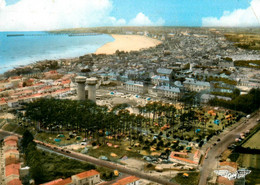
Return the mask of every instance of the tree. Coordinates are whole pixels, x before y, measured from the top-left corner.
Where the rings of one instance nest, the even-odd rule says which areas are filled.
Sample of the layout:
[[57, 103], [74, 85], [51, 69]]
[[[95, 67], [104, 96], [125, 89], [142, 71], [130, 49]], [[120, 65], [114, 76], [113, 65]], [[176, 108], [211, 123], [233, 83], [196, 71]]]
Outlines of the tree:
[[22, 147], [24, 151], [25, 151], [30, 143], [34, 143], [34, 145], [37, 145], [33, 142], [34, 138], [33, 135], [27, 130], [26, 130], [23, 135], [22, 137], [21, 144]]

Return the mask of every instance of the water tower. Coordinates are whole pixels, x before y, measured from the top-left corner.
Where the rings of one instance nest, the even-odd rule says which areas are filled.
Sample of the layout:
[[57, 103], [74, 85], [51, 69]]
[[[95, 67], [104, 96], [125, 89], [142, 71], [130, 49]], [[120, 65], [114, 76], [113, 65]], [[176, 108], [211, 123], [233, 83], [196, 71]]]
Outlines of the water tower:
[[86, 82], [87, 82], [88, 88], [88, 99], [94, 102], [96, 102], [96, 89], [97, 79], [95, 78], [88, 78]]
[[86, 99], [85, 86], [86, 81], [86, 77], [82, 76], [77, 76], [75, 79], [76, 83], [78, 84], [77, 91], [78, 96], [78, 100], [84, 100]]

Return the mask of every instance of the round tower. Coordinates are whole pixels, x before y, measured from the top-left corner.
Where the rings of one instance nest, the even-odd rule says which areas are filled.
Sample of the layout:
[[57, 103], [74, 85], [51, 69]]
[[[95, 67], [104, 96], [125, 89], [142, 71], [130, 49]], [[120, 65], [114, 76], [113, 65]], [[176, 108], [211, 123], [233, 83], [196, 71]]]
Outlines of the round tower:
[[86, 82], [87, 82], [88, 88], [88, 99], [94, 101], [92, 102], [96, 102], [96, 89], [97, 79], [95, 78], [88, 78]]
[[82, 76], [77, 76], [75, 79], [75, 80], [78, 85], [77, 90], [78, 100], [85, 100], [86, 98], [85, 89], [86, 77]]

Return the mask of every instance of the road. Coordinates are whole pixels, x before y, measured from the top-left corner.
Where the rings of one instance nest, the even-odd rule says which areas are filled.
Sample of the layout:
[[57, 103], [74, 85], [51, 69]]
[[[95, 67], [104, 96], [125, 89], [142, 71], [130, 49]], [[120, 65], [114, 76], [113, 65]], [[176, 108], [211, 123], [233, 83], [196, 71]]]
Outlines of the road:
[[256, 120], [260, 118], [260, 111], [258, 111], [255, 115], [245, 121], [241, 120], [239, 122], [232, 126], [229, 132], [225, 131], [223, 132], [214, 139], [219, 138], [222, 140], [215, 145], [217, 146], [212, 146], [207, 155], [207, 159], [205, 159], [201, 168], [200, 178], [199, 185], [205, 185], [207, 184], [207, 180], [210, 175], [213, 171], [213, 170], [217, 168], [218, 160], [218, 156], [222, 154], [227, 148], [230, 144], [234, 143], [235, 139], [235, 138], [239, 137], [239, 134], [254, 127], [258, 124]]
[[[177, 184], [168, 181], [161, 178], [156, 177], [139, 171], [135, 171], [125, 167], [125, 166], [95, 158], [84, 154], [76, 153], [78, 152], [69, 151], [69, 153], [63, 150], [62, 152], [60, 147], [59, 149], [57, 146], [57, 149], [51, 148], [50, 147], [39, 144], [41, 142], [39, 141], [35, 141], [37, 142], [39, 147], [44, 149], [58, 154], [62, 154], [64, 156], [72, 158], [79, 160], [88, 162], [93, 164], [96, 165], [108, 168], [115, 170], [116, 169], [121, 172], [129, 175], [133, 175], [142, 179], [144, 179], [155, 182], [160, 184], [167, 185], [175, 185]], [[9, 135], [14, 134], [10, 132], [4, 131], [0, 129], [0, 139], [1, 139]], [[16, 135], [18, 136], [19, 135], [15, 134]]]

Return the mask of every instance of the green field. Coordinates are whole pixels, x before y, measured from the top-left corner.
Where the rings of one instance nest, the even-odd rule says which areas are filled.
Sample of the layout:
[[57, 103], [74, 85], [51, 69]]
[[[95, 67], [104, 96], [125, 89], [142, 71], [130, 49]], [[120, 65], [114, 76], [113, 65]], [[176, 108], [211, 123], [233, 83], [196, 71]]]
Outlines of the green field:
[[177, 183], [181, 185], [197, 185], [199, 180], [199, 173], [197, 172], [192, 172], [188, 173], [189, 175], [189, 177], [185, 177], [184, 178], [183, 173], [179, 173], [170, 181]]
[[240, 166], [248, 168], [251, 167], [251, 168], [260, 169], [260, 155], [258, 154], [240, 154], [238, 159], [237, 162], [238, 162]]
[[242, 146], [246, 148], [248, 147], [252, 149], [260, 149], [260, 141], [259, 143], [260, 137], [260, 130], [257, 131], [259, 132], [257, 132], [249, 139], [245, 142]]
[[250, 168], [251, 171], [252, 169], [251, 173], [246, 176], [246, 185], [253, 185], [260, 184], [260, 175], [259, 175], [260, 173], [260, 169], [254, 169]]
[[246, 184], [251, 185], [260, 184], [260, 155], [258, 154], [239, 154], [239, 157], [237, 161], [239, 165], [239, 166], [244, 167], [252, 171], [251, 172], [251, 173], [246, 176]]

